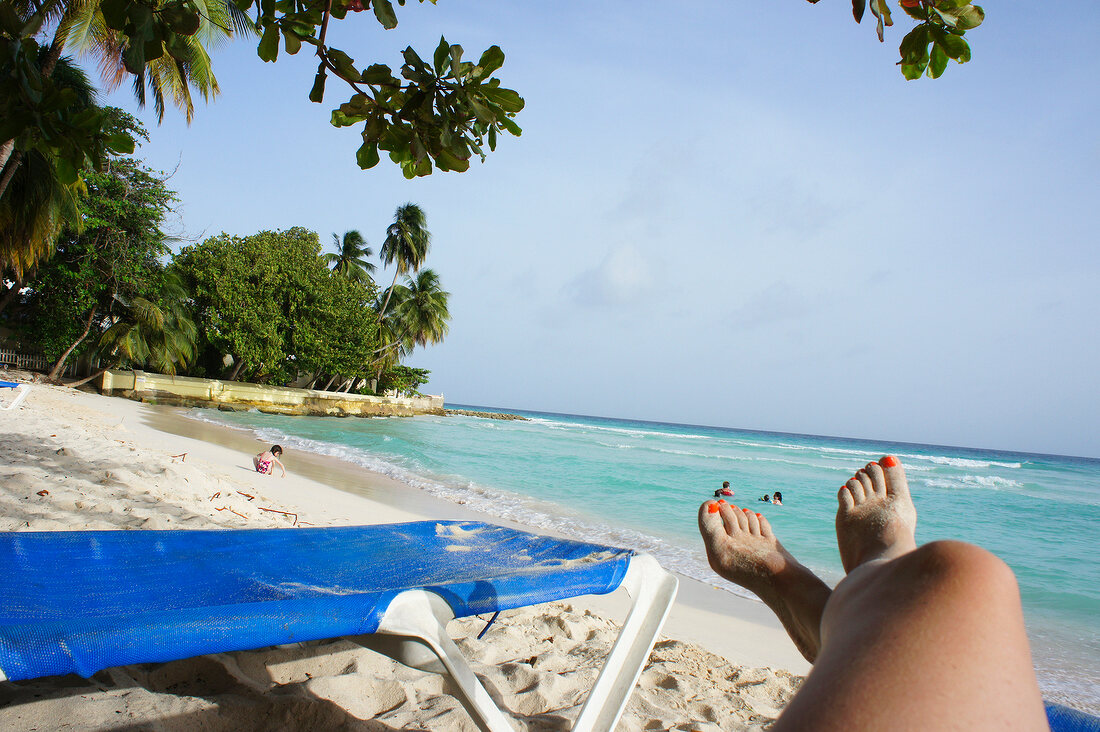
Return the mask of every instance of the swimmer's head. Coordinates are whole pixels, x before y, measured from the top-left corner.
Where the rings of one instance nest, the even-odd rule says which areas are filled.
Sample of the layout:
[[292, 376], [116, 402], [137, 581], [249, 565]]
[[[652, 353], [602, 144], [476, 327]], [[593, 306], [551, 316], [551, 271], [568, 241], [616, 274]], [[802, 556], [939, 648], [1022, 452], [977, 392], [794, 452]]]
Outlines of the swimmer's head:
[[275, 457], [280, 456], [283, 452], [283, 448], [278, 444], [272, 446], [270, 451]]

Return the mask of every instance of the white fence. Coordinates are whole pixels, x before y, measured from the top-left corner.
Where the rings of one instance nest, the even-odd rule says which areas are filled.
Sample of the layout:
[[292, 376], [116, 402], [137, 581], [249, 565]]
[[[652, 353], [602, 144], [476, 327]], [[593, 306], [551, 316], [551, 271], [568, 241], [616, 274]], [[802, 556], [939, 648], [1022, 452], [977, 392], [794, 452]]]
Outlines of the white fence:
[[[54, 364], [46, 356], [39, 354], [28, 354], [20, 353], [10, 348], [0, 347], [0, 366], [5, 366], [32, 371], [45, 372], [50, 371]], [[71, 361], [66, 364], [63, 375], [72, 376], [76, 368], [76, 364]]]

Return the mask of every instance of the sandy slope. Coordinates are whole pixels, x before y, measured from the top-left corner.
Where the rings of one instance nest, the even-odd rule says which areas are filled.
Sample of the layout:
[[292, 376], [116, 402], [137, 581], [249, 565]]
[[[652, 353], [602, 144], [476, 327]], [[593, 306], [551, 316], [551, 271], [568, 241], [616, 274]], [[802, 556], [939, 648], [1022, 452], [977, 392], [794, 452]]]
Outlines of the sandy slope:
[[[407, 487], [333, 460], [287, 455], [288, 479], [253, 473], [250, 458], [261, 446], [246, 436], [198, 425], [145, 405], [39, 384], [19, 410], [0, 412], [0, 530], [25, 530], [323, 526], [472, 516], [461, 507], [429, 499]], [[265, 729], [462, 730], [475, 728], [441, 677], [412, 670], [343, 639], [294, 647], [216, 655], [170, 663], [109, 669], [86, 681], [76, 676], [0, 684], [0, 729], [83, 729], [232, 730]], [[787, 671], [734, 665], [729, 659], [752, 664], [767, 663], [805, 672], [805, 666], [763, 606], [690, 582], [664, 631], [675, 639], [660, 640], [624, 715], [619, 729], [753, 729], [768, 725], [801, 680]], [[452, 622], [449, 630], [493, 696], [515, 717], [517, 729], [552, 730], [568, 728], [617, 631], [613, 619], [625, 615], [626, 597], [620, 592], [607, 598], [586, 598], [503, 613], [480, 641], [484, 618]], [[184, 436], [200, 432], [213, 443]]]

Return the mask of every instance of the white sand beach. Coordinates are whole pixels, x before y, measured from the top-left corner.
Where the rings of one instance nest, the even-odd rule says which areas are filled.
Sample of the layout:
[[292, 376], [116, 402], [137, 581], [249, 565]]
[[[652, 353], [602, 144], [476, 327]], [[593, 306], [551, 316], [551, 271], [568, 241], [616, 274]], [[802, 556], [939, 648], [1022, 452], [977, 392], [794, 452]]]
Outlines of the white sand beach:
[[[357, 525], [431, 519], [488, 519], [466, 509], [336, 459], [297, 453], [283, 455], [288, 477], [259, 475], [252, 468], [251, 457], [265, 447], [246, 434], [188, 419], [169, 409], [38, 383], [20, 408], [0, 412], [0, 528], [6, 531], [104, 529], [178, 529]], [[245, 730], [249, 729], [466, 730], [476, 729], [443, 678], [404, 667], [344, 639], [105, 670], [86, 680], [74, 676], [0, 683], [0, 729]], [[681, 577], [680, 596], [618, 727], [623, 730], [732, 730], [766, 728], [793, 694], [808, 667], [766, 606]], [[536, 606], [502, 614], [480, 641], [487, 617], [454, 621], [448, 629], [488, 689], [513, 717], [518, 730], [563, 730], [575, 716], [629, 603], [621, 590], [612, 595]]]

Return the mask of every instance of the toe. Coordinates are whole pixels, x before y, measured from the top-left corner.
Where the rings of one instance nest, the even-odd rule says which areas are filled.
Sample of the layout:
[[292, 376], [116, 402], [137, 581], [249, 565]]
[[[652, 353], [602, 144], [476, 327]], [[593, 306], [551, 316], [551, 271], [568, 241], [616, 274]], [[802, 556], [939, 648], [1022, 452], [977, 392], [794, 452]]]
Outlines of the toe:
[[846, 484], [854, 500], [857, 505], [865, 501], [865, 495], [862, 483], [858, 479], [857, 477], [852, 477]]
[[877, 463], [869, 463], [864, 472], [870, 481], [871, 485], [870, 492], [880, 498], [886, 498], [886, 482], [883, 470]]
[[711, 538], [726, 532], [724, 522], [719, 510], [720, 507], [717, 501], [706, 501], [700, 507], [698, 516], [698, 520], [700, 531], [704, 538]]
[[744, 514], [748, 523], [748, 529], [751, 534], [756, 535], [760, 535], [760, 530], [759, 515], [747, 509], [745, 509]]
[[884, 475], [885, 488], [887, 495], [903, 495], [908, 496], [909, 493], [904, 469], [898, 459], [893, 456], [885, 456], [878, 461]]
[[838, 493], [838, 501], [841, 508], [846, 511], [850, 511], [854, 509], [856, 502], [850, 488], [846, 485], [842, 486]]
[[864, 495], [866, 499], [872, 499], [874, 495], [873, 481], [865, 469], [861, 469], [856, 474], [856, 478], [863, 487]]
[[765, 516], [758, 514], [757, 515], [760, 527], [760, 534], [766, 538], [773, 538], [774, 536], [770, 523]]

